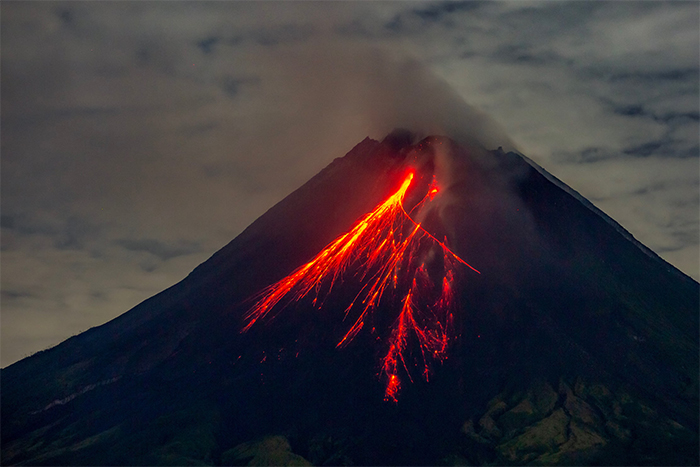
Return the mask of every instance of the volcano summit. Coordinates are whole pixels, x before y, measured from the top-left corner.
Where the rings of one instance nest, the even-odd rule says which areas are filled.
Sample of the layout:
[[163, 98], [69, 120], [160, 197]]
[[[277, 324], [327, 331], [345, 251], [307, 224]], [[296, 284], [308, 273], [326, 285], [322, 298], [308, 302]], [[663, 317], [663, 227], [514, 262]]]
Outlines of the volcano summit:
[[521, 154], [461, 145], [446, 137], [432, 136], [417, 142], [410, 132], [395, 131], [380, 142], [367, 138], [275, 206], [182, 281], [117, 318], [2, 370], [2, 463], [41, 465], [117, 464], [228, 465], [404, 465], [563, 464], [698, 465], [698, 317], [700, 286], [667, 263], [582, 197]]

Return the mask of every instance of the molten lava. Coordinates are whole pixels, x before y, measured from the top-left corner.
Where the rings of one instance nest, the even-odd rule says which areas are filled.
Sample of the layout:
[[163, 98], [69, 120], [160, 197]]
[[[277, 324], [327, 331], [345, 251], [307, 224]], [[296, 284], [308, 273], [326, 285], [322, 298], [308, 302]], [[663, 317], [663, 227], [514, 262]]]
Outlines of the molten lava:
[[[415, 343], [420, 351], [423, 377], [428, 381], [431, 360], [443, 361], [447, 356], [447, 346], [452, 333], [455, 271], [458, 264], [465, 265], [475, 272], [479, 272], [449, 249], [445, 242], [441, 242], [415, 221], [402, 205], [415, 174], [410, 172], [396, 192], [357, 222], [353, 228], [333, 241], [312, 259], [286, 277], [262, 290], [255, 304], [246, 315], [247, 323], [241, 332], [246, 332], [259, 320], [264, 318], [276, 307], [278, 313], [281, 308], [314, 292], [313, 305], [321, 307], [319, 300], [321, 293], [330, 294], [337, 282], [342, 282], [345, 274], [360, 279], [360, 289], [345, 310], [345, 318], [354, 310], [357, 314], [354, 323], [338, 343], [338, 348], [347, 345], [364, 327], [368, 317], [375, 311], [386, 294], [392, 296], [385, 301], [395, 303], [400, 296], [400, 311], [389, 332], [387, 354], [382, 358], [381, 375], [386, 379], [385, 400], [396, 401], [401, 388], [400, 368], [412, 379], [407, 360], [411, 344]], [[436, 196], [439, 188], [434, 184], [429, 187], [426, 195], [410, 212], [419, 211]]]

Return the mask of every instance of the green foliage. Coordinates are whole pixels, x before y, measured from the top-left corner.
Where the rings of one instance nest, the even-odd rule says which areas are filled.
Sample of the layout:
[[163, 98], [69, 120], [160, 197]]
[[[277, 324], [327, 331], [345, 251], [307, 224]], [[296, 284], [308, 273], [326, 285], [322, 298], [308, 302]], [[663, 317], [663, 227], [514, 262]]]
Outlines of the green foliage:
[[221, 459], [223, 465], [273, 466], [310, 466], [312, 464], [302, 457], [292, 452], [291, 447], [287, 439], [283, 436], [270, 436], [256, 442], [244, 443], [224, 452]]

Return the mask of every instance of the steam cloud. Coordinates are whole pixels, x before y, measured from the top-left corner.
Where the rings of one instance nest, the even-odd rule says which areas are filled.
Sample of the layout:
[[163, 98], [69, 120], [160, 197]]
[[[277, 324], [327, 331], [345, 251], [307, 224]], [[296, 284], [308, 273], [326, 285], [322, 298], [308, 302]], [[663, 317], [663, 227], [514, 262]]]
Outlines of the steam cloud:
[[307, 132], [319, 135], [318, 128], [324, 129], [321, 134], [334, 135], [353, 144], [367, 136], [380, 140], [395, 128], [405, 128], [415, 133], [418, 138], [430, 135], [446, 135], [467, 148], [497, 149], [501, 145], [506, 151], [515, 149], [515, 145], [502, 128], [489, 116], [466, 103], [462, 96], [415, 59], [375, 47], [329, 41], [306, 43], [302, 46], [283, 47], [267, 51], [268, 55], [261, 60], [261, 66], [277, 70], [277, 82], [270, 87], [286, 88], [286, 94], [292, 96], [289, 111], [295, 114], [299, 126], [305, 124]]

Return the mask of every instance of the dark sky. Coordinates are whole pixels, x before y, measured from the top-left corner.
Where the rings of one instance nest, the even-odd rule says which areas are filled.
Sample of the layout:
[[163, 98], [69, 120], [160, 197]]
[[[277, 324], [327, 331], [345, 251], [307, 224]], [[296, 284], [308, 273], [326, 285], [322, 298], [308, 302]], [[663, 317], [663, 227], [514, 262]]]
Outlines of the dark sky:
[[[110, 319], [178, 281], [236, 235], [272, 205], [367, 136], [381, 138], [396, 125], [411, 126], [424, 131], [475, 135], [487, 145], [514, 146], [593, 202], [661, 256], [697, 280], [699, 249], [699, 2], [515, 2], [511, 3], [331, 2], [1, 2], [2, 243], [2, 366]], [[482, 119], [476, 110], [488, 113], [503, 130]]]

